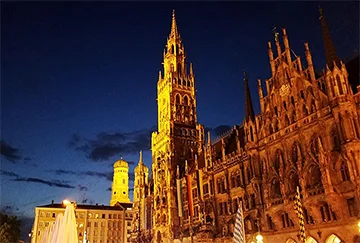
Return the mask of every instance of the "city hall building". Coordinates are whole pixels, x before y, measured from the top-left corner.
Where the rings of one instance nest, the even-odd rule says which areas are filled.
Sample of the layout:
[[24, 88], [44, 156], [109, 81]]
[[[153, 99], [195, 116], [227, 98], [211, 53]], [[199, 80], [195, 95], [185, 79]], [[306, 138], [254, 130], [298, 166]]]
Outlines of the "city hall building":
[[[275, 35], [275, 42], [268, 42], [268, 51], [271, 75], [265, 82], [258, 80], [258, 92], [261, 110], [259, 114], [254, 113], [248, 79], [244, 73], [246, 115], [244, 121], [214, 141], [204, 131], [204, 126], [197, 122], [195, 87], [195, 74], [191, 64], [187, 65], [183, 42], [180, 37], [175, 17], [173, 12], [171, 29], [163, 55], [163, 71], [159, 73], [157, 85], [158, 130], [151, 135], [152, 164], [151, 173], [141, 160], [135, 171], [134, 205], [131, 242], [232, 242], [236, 211], [241, 202], [244, 213], [244, 223], [247, 242], [256, 242], [255, 236], [261, 232], [264, 242], [292, 243], [299, 242], [299, 223], [294, 208], [294, 199], [297, 186], [301, 189], [307, 243], [359, 243], [360, 239], [358, 226], [360, 205], [360, 112], [359, 56], [346, 64], [338, 58], [324, 16], [320, 14], [326, 60], [323, 73], [315, 73], [310, 46], [304, 42], [304, 55], [295, 57], [291, 53], [289, 38], [285, 29]], [[179, 177], [181, 181], [183, 205], [179, 210], [176, 181]], [[192, 178], [189, 186], [186, 181], [187, 174]]]

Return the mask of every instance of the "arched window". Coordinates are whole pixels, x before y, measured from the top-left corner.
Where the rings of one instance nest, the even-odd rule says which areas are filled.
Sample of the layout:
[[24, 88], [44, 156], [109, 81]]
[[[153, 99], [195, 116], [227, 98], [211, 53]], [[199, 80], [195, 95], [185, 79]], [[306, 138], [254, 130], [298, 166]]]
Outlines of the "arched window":
[[301, 90], [300, 93], [300, 97], [303, 99], [305, 99], [303, 90]]
[[347, 164], [344, 160], [341, 164], [340, 168], [341, 176], [343, 181], [349, 181], [350, 179], [348, 168]]
[[291, 96], [291, 102], [294, 107], [295, 105], [295, 101], [293, 96]]
[[274, 163], [274, 168], [277, 173], [279, 173], [280, 165], [280, 156], [282, 155], [278, 154], [275, 156]]
[[177, 65], [177, 70], [179, 75], [181, 75], [182, 71], [181, 65], [179, 62]]
[[278, 132], [279, 130], [278, 125], [278, 121], [275, 121], [274, 128], [275, 128], [275, 132]]
[[217, 181], [218, 191], [218, 193], [222, 193], [221, 186], [221, 182], [219, 178]]
[[296, 173], [295, 172], [291, 172], [290, 176], [289, 174], [288, 185], [288, 193], [291, 194], [295, 194], [297, 189], [297, 186], [299, 186], [299, 179]]
[[275, 115], [278, 116], [278, 111], [277, 106], [274, 107]]
[[189, 101], [188, 96], [184, 96], [184, 105], [186, 105], [186, 107], [189, 103]]
[[186, 80], [183, 80], [183, 86], [186, 86]]
[[312, 154], [316, 159], [317, 160], [318, 160], [319, 148], [319, 146], [318, 137], [314, 137], [316, 138], [313, 138], [310, 145], [310, 149]]
[[316, 111], [316, 107], [314, 99], [311, 104], [311, 113], [317, 112]]
[[251, 179], [251, 173], [249, 168], [246, 168], [247, 182], [246, 184], [249, 184]]
[[341, 81], [339, 75], [336, 76], [337, 85], [339, 90], [339, 94], [342, 95], [343, 95], [343, 89]]
[[254, 141], [253, 130], [251, 125], [250, 127], [250, 133], [251, 141]]
[[180, 99], [180, 95], [178, 94], [177, 93], [175, 97], [176, 103], [176, 104], [180, 104], [181, 103]]
[[172, 45], [171, 48], [171, 54], [174, 54], [174, 45]]
[[321, 173], [319, 166], [318, 166], [314, 164], [311, 167], [310, 165], [308, 176], [309, 174], [307, 181], [307, 187], [308, 189], [312, 189], [321, 187], [322, 189]]
[[294, 144], [291, 151], [291, 159], [294, 166], [297, 167], [297, 163], [299, 159], [298, 155], [297, 146], [299, 145], [295, 144]]
[[332, 135], [333, 145], [334, 150], [339, 150], [340, 148], [340, 142], [338, 134], [336, 127], [334, 127], [332, 131]]
[[236, 187], [239, 187], [241, 184], [240, 172], [239, 170], [236, 174]]
[[287, 109], [286, 101], [283, 101], [283, 106], [286, 111]]
[[290, 125], [290, 121], [287, 115], [285, 117], [285, 125], [288, 126]]
[[308, 111], [305, 104], [303, 106], [303, 112], [305, 116], [308, 116], [308, 114], [309, 116]]
[[280, 185], [280, 181], [276, 178], [274, 178], [271, 183], [271, 192], [272, 198], [277, 198], [282, 197], [281, 192]]
[[294, 110], [293, 113], [291, 115], [291, 123], [294, 123], [296, 120], [296, 113]]

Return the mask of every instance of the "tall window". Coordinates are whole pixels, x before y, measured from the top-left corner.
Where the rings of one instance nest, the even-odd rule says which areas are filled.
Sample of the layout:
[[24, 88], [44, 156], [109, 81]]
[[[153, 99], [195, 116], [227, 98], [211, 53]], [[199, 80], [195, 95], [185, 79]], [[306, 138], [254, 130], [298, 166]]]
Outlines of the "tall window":
[[280, 185], [280, 181], [276, 178], [275, 177], [272, 181], [271, 185], [272, 193], [272, 198], [280, 198], [282, 197], [281, 192]]
[[350, 179], [348, 168], [347, 164], [344, 160], [341, 164], [340, 169], [341, 174], [343, 182], [344, 181], [349, 181]]
[[315, 160], [318, 160], [319, 146], [318, 138], [316, 137], [312, 139], [310, 146], [311, 151], [312, 155], [317, 159]]
[[347, 203], [349, 211], [349, 216], [352, 217], [356, 216], [358, 213], [358, 211], [356, 203], [354, 198], [349, 198], [348, 200], [347, 198]]
[[291, 155], [291, 159], [294, 166], [297, 167], [297, 163], [299, 159], [298, 155], [297, 146], [299, 145], [295, 144], [294, 144], [292, 148]]
[[324, 205], [320, 207], [320, 211], [323, 223], [324, 222], [325, 222], [337, 220], [336, 214], [333, 212], [327, 203], [324, 204]]
[[339, 89], [339, 94], [342, 95], [344, 94], [342, 85], [341, 80], [338, 74], [336, 77], [337, 85]]
[[303, 106], [303, 112], [305, 116], [308, 116], [308, 111], [305, 104]]

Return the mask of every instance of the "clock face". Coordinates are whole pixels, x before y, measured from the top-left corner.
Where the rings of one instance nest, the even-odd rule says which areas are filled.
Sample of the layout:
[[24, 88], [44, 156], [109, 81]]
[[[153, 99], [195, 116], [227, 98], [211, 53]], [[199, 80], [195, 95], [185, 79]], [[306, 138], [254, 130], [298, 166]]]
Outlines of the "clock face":
[[287, 82], [287, 84], [282, 85], [280, 89], [280, 95], [281, 97], [286, 96], [290, 94], [290, 86]]

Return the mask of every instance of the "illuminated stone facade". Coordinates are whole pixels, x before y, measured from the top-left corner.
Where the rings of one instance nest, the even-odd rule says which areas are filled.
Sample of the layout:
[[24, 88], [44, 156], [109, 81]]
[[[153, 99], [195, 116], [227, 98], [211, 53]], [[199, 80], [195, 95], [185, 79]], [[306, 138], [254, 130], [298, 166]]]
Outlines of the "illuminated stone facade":
[[115, 205], [118, 202], [123, 203], [123, 202], [127, 203], [130, 202], [129, 196], [128, 195], [129, 189], [128, 180], [129, 182], [129, 177], [128, 172], [129, 168], [128, 164], [125, 160], [121, 159], [114, 163], [114, 171], [112, 187], [112, 192], [111, 196], [110, 205], [111, 206]]
[[[115, 206], [93, 205], [85, 205], [77, 204], [75, 211], [77, 226], [79, 243], [84, 243], [84, 236], [88, 240], [85, 242], [98, 243], [107, 243], [105, 242], [121, 243], [128, 242], [129, 235], [132, 216], [131, 210], [132, 204], [130, 203], [125, 203], [119, 204], [119, 203]], [[35, 209], [35, 218], [32, 230], [31, 243], [41, 243], [41, 238], [45, 231], [47, 226], [55, 222], [56, 216], [60, 213], [64, 214], [65, 210], [65, 206], [62, 204], [58, 204], [52, 203], [52, 204], [41, 206], [37, 206]]]
[[[296, 187], [300, 185], [305, 213], [307, 242], [354, 242], [359, 239], [357, 221], [360, 215], [360, 99], [359, 68], [350, 74], [344, 63], [338, 59], [323, 16], [320, 17], [323, 31], [326, 59], [326, 68], [320, 75], [315, 72], [309, 45], [305, 42], [305, 53], [306, 67], [299, 56], [293, 57], [286, 30], [282, 30], [282, 42], [279, 33], [275, 33], [276, 57], [270, 42], [268, 43], [271, 77], [265, 81], [266, 87], [263, 91], [262, 80], [257, 80], [261, 111], [259, 115], [254, 114], [246, 73], [244, 78], [246, 115], [244, 121], [216, 140], [211, 141], [209, 133], [205, 143], [203, 126], [197, 123], [194, 73], [191, 64], [188, 72], [186, 65], [184, 46], [181, 40], [173, 13], [171, 30], [164, 53], [164, 74], [160, 72], [157, 86], [158, 94], [158, 131], [152, 134], [152, 175], [145, 199], [139, 201], [147, 216], [142, 231], [133, 229], [133, 242], [180, 242], [231, 242], [236, 213], [239, 203], [243, 203], [247, 243], [255, 240], [254, 236], [260, 232], [264, 237], [264, 242], [298, 242], [298, 222], [293, 207]], [[185, 161], [187, 161], [192, 179], [192, 190], [194, 201], [194, 217], [189, 217], [185, 179]], [[179, 218], [176, 197], [176, 169], [179, 165], [182, 179], [184, 204], [184, 217]]]

